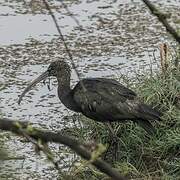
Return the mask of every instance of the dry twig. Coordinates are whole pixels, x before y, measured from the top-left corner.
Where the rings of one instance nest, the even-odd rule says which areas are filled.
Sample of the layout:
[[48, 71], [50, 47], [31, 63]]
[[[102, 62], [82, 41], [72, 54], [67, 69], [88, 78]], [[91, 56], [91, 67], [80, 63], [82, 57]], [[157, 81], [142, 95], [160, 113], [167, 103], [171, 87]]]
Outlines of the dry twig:
[[64, 44], [64, 46], [71, 62], [73, 69], [74, 69], [79, 81], [84, 91], [85, 93], [86, 91], [86, 89], [83, 84], [82, 81], [80, 81], [80, 75], [76, 68], [75, 64], [73, 60], [73, 57], [69, 48], [61, 31], [55, 16], [52, 11], [47, 1], [45, 0], [43, 0], [44, 5], [45, 3], [46, 8], [49, 12], [49, 13], [51, 16], [58, 32], [60, 37]]
[[172, 26], [168, 23], [167, 18], [167, 16], [159, 11], [149, 0], [142, 0], [150, 10], [152, 14], [156, 16], [158, 19], [164, 26], [169, 33], [173, 36], [176, 41], [180, 44], [180, 36], [173, 27], [170, 27]]

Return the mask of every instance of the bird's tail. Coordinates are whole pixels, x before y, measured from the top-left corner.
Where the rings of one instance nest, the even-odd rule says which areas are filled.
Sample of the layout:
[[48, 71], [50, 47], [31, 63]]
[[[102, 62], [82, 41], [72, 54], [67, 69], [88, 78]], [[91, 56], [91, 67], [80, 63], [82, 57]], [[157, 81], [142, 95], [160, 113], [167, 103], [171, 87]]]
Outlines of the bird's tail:
[[140, 119], [136, 121], [149, 135], [153, 135], [156, 134], [156, 130], [148, 120]]
[[161, 113], [150, 106], [145, 104], [139, 104], [138, 107], [139, 117], [143, 119], [154, 120], [159, 120], [160, 122], [161, 118], [159, 118], [163, 115]]
[[156, 130], [149, 121], [158, 121], [156, 120], [160, 121], [161, 119], [162, 114], [150, 106], [145, 104], [141, 104], [143, 103], [139, 104], [138, 104], [137, 108], [138, 114], [138, 118], [136, 122], [150, 135], [154, 135], [156, 132]]

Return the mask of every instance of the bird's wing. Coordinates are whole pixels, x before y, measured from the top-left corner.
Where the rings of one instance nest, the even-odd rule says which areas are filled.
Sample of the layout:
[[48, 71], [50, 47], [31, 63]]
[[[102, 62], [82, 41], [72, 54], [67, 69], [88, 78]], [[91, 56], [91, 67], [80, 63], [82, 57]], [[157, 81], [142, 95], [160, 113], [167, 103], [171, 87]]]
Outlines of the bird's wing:
[[[130, 99], [130, 100], [135, 98], [136, 97], [136, 93], [129, 89], [124, 86], [115, 80], [111, 79], [99, 78], [91, 78], [82, 80], [82, 83], [88, 92], [95, 92], [107, 99], [112, 100], [113, 100], [114, 102], [115, 98], [119, 101], [126, 101], [126, 99]], [[76, 91], [78, 91], [82, 93], [83, 88], [82, 90], [80, 83], [78, 83], [74, 89]]]
[[136, 122], [142, 126], [150, 135], [156, 131], [151, 124], [147, 119], [160, 119], [159, 114], [147, 105], [141, 104], [136, 97], [136, 94], [131, 90], [118, 83], [117, 81], [105, 79], [95, 78], [97, 79], [86, 79], [82, 81], [83, 84], [86, 89], [86, 91], [83, 90], [80, 83], [77, 84], [73, 90], [73, 98], [76, 104], [83, 114], [88, 117], [97, 121], [105, 122], [106, 121], [112, 122], [113, 121], [132, 120]]
[[[113, 114], [115, 114], [116, 108], [114, 108], [114, 105], [118, 103], [122, 103], [126, 101], [128, 99], [133, 99], [137, 96], [136, 95], [133, 91], [125, 87], [121, 84], [114, 80], [101, 78], [96, 78], [92, 79], [85, 79], [81, 81], [86, 89], [85, 93], [82, 88], [80, 83], [77, 84], [73, 90], [73, 97], [76, 103], [82, 110], [82, 112], [86, 112], [87, 117], [89, 112], [89, 116], [93, 115], [93, 117], [99, 114], [100, 115], [107, 116]], [[107, 110], [108, 108], [109, 112]]]

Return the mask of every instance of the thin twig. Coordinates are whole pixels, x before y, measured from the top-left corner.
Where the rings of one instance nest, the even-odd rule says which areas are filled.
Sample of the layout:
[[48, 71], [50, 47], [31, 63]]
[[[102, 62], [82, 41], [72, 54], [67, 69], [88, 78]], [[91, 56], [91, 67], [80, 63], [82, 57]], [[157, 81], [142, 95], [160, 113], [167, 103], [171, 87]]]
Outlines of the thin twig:
[[51, 161], [54, 165], [55, 167], [58, 171], [58, 172], [62, 174], [62, 172], [61, 172], [57, 162], [56, 162], [52, 156], [52, 153], [46, 148], [45, 147], [41, 142], [41, 144], [37, 142], [39, 141], [29, 136], [24, 129], [20, 128], [19, 129], [19, 130], [24, 137], [30, 142], [35, 145], [37, 149], [42, 151], [46, 155], [47, 159]]
[[173, 37], [180, 45], [180, 36], [173, 27], [170, 27], [172, 26], [168, 23], [167, 18], [167, 16], [162, 13], [148, 0], [142, 0], [150, 10], [152, 14], [156, 16], [161, 23], [163, 24], [166, 29]]
[[8, 157], [10, 156], [6, 157], [1, 157], [0, 160], [6, 160], [4, 161], [13, 160], [24, 160], [26, 158], [24, 156], [20, 156], [14, 157], [12, 156]]
[[62, 40], [67, 53], [71, 62], [73, 69], [74, 69], [80, 83], [84, 91], [85, 93], [86, 91], [86, 89], [83, 84], [82, 81], [80, 81], [80, 75], [76, 68], [75, 64], [73, 60], [73, 57], [69, 48], [68, 47], [68, 46], [63, 35], [57, 22], [57, 20], [48, 3], [46, 0], [43, 0], [44, 5], [45, 3], [46, 8], [49, 12], [49, 13], [51, 16], [53, 20], [57, 30], [60, 36], [61, 40]]

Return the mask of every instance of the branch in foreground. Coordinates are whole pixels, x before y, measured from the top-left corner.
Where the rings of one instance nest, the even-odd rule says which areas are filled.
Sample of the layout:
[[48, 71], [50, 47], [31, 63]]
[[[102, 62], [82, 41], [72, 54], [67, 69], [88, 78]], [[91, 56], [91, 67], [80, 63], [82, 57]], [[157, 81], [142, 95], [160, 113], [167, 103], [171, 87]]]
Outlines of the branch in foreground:
[[[23, 128], [27, 135], [35, 139], [41, 139], [42, 141], [49, 142], [59, 143], [63, 144], [67, 146], [73, 150], [79, 155], [85, 159], [87, 160], [91, 160], [91, 154], [90, 152], [86, 150], [85, 146], [76, 140], [69, 137], [61, 134], [62, 133], [55, 133], [51, 131], [45, 130], [41, 130], [34, 128], [28, 128], [29, 124], [28, 122], [22, 121], [16, 121], [5, 118], [0, 118], [0, 128], [1, 130], [10, 131], [19, 135], [23, 135], [20, 133], [23, 131], [19, 130]], [[114, 169], [107, 163], [101, 159], [99, 157], [91, 162], [94, 166], [102, 172], [113, 178], [115, 180], [125, 180], [126, 178], [122, 176], [121, 175], [119, 172]]]
[[168, 32], [173, 36], [176, 41], [180, 44], [180, 36], [173, 27], [170, 27], [172, 26], [168, 23], [166, 15], [162, 14], [164, 13], [159, 12], [159, 10], [148, 0], [142, 0], [150, 10], [153, 15], [157, 16], [158, 20], [163, 24]]

